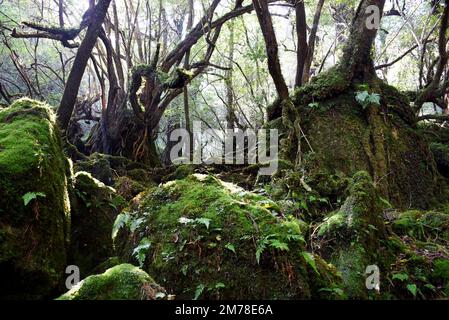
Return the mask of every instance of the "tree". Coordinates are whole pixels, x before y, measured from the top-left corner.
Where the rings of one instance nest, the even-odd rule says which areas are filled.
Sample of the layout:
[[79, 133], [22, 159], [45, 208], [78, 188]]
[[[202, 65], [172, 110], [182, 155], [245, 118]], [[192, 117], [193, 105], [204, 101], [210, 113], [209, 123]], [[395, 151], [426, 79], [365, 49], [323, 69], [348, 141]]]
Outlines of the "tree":
[[77, 52], [71, 71], [70, 71], [61, 102], [57, 112], [58, 120], [60, 126], [62, 130], [66, 130], [73, 112], [82, 78], [92, 51], [95, 45], [103, 24], [107, 12], [110, 4], [111, 0], [99, 0], [97, 4], [93, 7], [91, 7], [87, 14], [88, 26], [86, 34]]

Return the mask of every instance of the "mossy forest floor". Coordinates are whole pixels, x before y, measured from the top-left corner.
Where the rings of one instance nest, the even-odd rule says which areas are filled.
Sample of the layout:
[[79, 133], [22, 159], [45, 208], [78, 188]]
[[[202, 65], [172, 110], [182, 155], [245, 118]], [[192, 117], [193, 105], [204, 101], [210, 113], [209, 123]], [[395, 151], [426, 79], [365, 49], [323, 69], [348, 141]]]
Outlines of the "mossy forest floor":
[[[97, 154], [72, 161], [66, 156], [72, 149], [62, 144], [51, 107], [24, 98], [0, 111], [0, 272], [7, 283], [0, 288], [0, 299], [133, 299], [447, 299], [449, 295], [449, 234], [448, 141], [434, 138], [449, 130], [429, 124], [411, 129], [394, 98], [398, 93], [382, 88], [383, 93], [390, 93], [381, 117], [393, 119], [376, 128], [385, 134], [388, 164], [384, 167], [371, 167], [376, 158], [375, 146], [363, 143], [376, 140], [364, 129], [377, 123], [359, 120], [373, 114], [361, 109], [350, 112], [350, 93], [341, 94], [340, 101], [327, 100], [317, 106], [305, 101], [294, 102], [303, 106], [304, 125], [315, 153], [305, 152], [305, 166], [309, 175], [297, 169], [287, 160], [280, 163], [280, 170], [270, 180], [257, 177], [258, 167], [180, 165], [164, 168], [151, 168], [121, 157]], [[79, 267], [82, 281], [70, 290], [65, 287], [68, 264]], [[336, 126], [337, 120], [353, 126], [349, 135]], [[387, 177], [377, 176], [386, 168], [394, 172]], [[339, 109], [333, 105], [346, 100]], [[418, 163], [424, 158], [430, 163]], [[408, 162], [402, 166], [398, 159]]]

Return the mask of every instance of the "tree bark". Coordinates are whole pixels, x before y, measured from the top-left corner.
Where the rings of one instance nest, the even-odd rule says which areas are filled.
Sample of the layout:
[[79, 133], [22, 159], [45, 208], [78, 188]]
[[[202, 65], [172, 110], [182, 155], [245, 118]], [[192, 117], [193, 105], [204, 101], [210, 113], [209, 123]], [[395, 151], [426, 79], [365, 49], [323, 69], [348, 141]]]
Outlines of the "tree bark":
[[321, 14], [324, 3], [325, 0], [319, 0], [315, 12], [313, 22], [308, 41], [308, 48], [307, 55], [304, 68], [303, 73], [302, 83], [304, 84], [308, 82], [310, 78], [311, 72], [311, 68], [314, 57], [315, 49], [315, 45], [317, 37], [318, 28], [321, 16]]
[[99, 0], [99, 1], [92, 13], [90, 18], [90, 22], [85, 36], [78, 50], [69, 75], [67, 81], [61, 102], [57, 112], [58, 122], [62, 130], [66, 130], [68, 126], [76, 101], [81, 82], [91, 53], [95, 45], [109, 6], [111, 0]]
[[283, 76], [279, 60], [278, 47], [276, 36], [268, 6], [268, 2], [264, 0], [253, 0], [254, 9], [255, 9], [265, 42], [268, 59], [268, 64], [269, 72], [274, 82], [279, 98], [284, 101], [289, 99], [289, 91]]
[[371, 29], [367, 27], [367, 22], [371, 15], [372, 14], [366, 11], [369, 6], [377, 6], [381, 16], [383, 11], [385, 0], [362, 0], [359, 5], [352, 23], [349, 39], [348, 39], [343, 51], [343, 56], [341, 60], [340, 67], [342, 72], [347, 74], [351, 82], [354, 81], [362, 82], [370, 79], [375, 76], [374, 62], [373, 61], [371, 52], [378, 30], [376, 27]]
[[307, 57], [308, 53], [307, 32], [307, 28], [305, 7], [304, 0], [298, 0], [295, 7], [296, 15], [296, 21], [297, 43], [297, 66], [295, 83], [295, 87], [300, 87], [303, 83], [303, 75], [305, 67]]

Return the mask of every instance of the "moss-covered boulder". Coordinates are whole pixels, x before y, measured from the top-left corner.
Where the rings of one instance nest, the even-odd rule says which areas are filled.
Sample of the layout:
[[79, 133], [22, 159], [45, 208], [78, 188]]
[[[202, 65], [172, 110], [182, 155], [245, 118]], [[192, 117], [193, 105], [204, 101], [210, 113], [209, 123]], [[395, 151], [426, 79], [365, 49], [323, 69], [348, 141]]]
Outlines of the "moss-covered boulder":
[[413, 211], [407, 211], [399, 214], [398, 218], [393, 222], [392, 226], [395, 233], [401, 236], [409, 236], [419, 240], [433, 239], [438, 240], [444, 240], [449, 241], [449, 214], [436, 211], [431, 211], [427, 212], [423, 211], [411, 210]]
[[51, 108], [45, 104], [27, 99], [20, 99], [7, 108], [0, 109], [0, 273], [2, 277], [2, 283], [0, 287], [0, 299], [16, 298], [35, 299], [47, 297], [57, 286], [64, 272], [67, 260], [66, 253], [70, 208], [67, 190], [67, 181], [68, 163], [62, 151], [59, 131], [55, 123], [55, 116]]
[[[299, 221], [292, 216], [282, 217], [278, 206], [267, 198], [247, 192], [232, 184], [224, 182], [212, 176], [195, 174], [183, 180], [172, 181], [141, 194], [133, 200], [133, 206], [124, 211], [117, 219], [114, 228], [115, 246], [124, 261], [136, 261], [164, 287], [179, 298], [232, 299], [289, 299], [308, 298], [321, 296], [336, 297], [339, 293], [339, 277], [334, 269], [318, 257], [307, 252]], [[330, 291], [320, 290], [325, 288]]]
[[[318, 76], [307, 85], [297, 90], [293, 99], [301, 118], [301, 124], [307, 140], [302, 141], [304, 160], [305, 176], [312, 176], [319, 172], [328, 177], [341, 172], [350, 177], [358, 171], [366, 171], [371, 175], [383, 197], [399, 208], [426, 208], [431, 207], [441, 191], [438, 171], [427, 141], [423, 138], [416, 126], [416, 120], [407, 98], [394, 88], [383, 83], [379, 79], [363, 84], [350, 84], [338, 69], [333, 69]], [[295, 158], [296, 149], [289, 153]], [[290, 143], [295, 146], [296, 142]]]
[[118, 194], [128, 201], [132, 199], [140, 193], [146, 190], [146, 187], [142, 184], [126, 176], [124, 176], [116, 179], [115, 186], [115, 188]]
[[148, 300], [163, 299], [167, 297], [165, 290], [157, 284], [147, 273], [132, 265], [128, 264], [122, 264], [106, 270], [103, 274], [89, 276], [56, 300]]
[[70, 253], [70, 263], [79, 266], [82, 276], [88, 275], [93, 268], [113, 255], [113, 251], [111, 233], [113, 224], [117, 216], [125, 203], [125, 200], [120, 196], [116, 194], [115, 190], [107, 186], [91, 176], [88, 172], [77, 172], [74, 177], [74, 194], [72, 198], [71, 234]]
[[109, 186], [113, 186], [118, 177], [128, 176], [132, 179], [144, 184], [152, 182], [152, 176], [153, 172], [151, 172], [149, 167], [141, 163], [135, 162], [123, 157], [103, 154], [95, 153], [86, 158], [76, 162], [74, 165], [75, 172], [82, 171], [87, 172], [100, 181]]
[[322, 222], [317, 230], [317, 238], [314, 245], [321, 253], [324, 258], [333, 263], [342, 274], [345, 291], [350, 298], [367, 298], [369, 294], [365, 284], [365, 271], [368, 266], [373, 265], [382, 266], [383, 253], [380, 249], [382, 240], [387, 238], [381, 207], [379, 201], [379, 196], [368, 173], [360, 172], [353, 176], [349, 191], [350, 195], [340, 210], [332, 214]]

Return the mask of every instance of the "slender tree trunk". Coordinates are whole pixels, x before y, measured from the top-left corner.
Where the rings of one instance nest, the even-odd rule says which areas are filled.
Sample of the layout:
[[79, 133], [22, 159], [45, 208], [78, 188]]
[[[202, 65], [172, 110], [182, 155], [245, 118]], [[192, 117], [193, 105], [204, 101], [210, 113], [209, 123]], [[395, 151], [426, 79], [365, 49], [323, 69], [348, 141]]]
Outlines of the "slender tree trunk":
[[300, 0], [296, 4], [296, 20], [297, 46], [297, 66], [295, 83], [295, 87], [300, 87], [303, 83], [303, 75], [306, 61], [308, 52], [307, 33], [306, 15], [304, 1]]
[[227, 127], [232, 130], [237, 122], [237, 120], [235, 115], [234, 104], [233, 81], [232, 76], [233, 78], [233, 71], [234, 49], [234, 25], [232, 20], [229, 25], [230, 36], [229, 37], [229, 66], [228, 64], [229, 69], [226, 73], [226, 92], [227, 102], [226, 100], [227, 113], [226, 117], [227, 123]]
[[68, 126], [76, 101], [81, 82], [91, 53], [95, 45], [109, 6], [111, 0], [99, 0], [98, 4], [95, 7], [90, 19], [90, 23], [85, 36], [78, 50], [69, 75], [67, 81], [61, 102], [57, 114], [59, 124], [62, 130], [66, 130]]
[[[183, 87], [184, 103], [185, 124], [185, 128], [189, 134], [190, 147], [190, 151], [194, 150], [193, 149], [193, 135], [190, 124], [190, 111], [189, 102], [188, 89], [187, 85]], [[194, 14], [194, 0], [189, 0], [188, 18], [187, 25], [187, 34], [190, 32], [193, 26]], [[190, 49], [186, 53], [183, 67], [187, 69], [190, 63]], [[189, 154], [189, 158], [191, 158], [192, 152]]]
[[375, 70], [371, 52], [378, 30], [377, 28], [368, 28], [367, 21], [372, 18], [372, 12], [367, 11], [368, 7], [375, 6], [379, 8], [380, 17], [382, 16], [385, 0], [362, 0], [359, 5], [351, 27], [350, 36], [343, 51], [343, 56], [341, 60], [340, 67], [341, 71], [347, 74], [350, 81], [357, 81], [362, 82], [375, 77]]
[[318, 28], [321, 16], [322, 10], [325, 0], [319, 0], [315, 12], [313, 22], [308, 41], [308, 48], [307, 55], [303, 72], [302, 84], [307, 83], [310, 79], [312, 62], [313, 62], [315, 51], [315, 45], [317, 37]]

